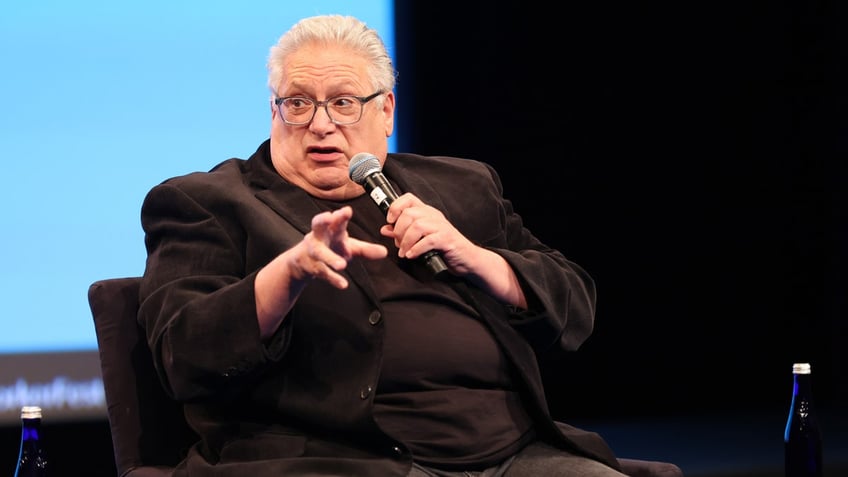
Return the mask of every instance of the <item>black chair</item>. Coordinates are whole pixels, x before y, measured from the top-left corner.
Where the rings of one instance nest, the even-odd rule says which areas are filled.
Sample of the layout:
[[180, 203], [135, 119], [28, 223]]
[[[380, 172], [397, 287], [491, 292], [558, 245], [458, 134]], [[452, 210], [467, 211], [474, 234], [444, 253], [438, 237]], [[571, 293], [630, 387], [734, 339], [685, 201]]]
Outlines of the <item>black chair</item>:
[[[94, 320], [116, 467], [119, 477], [169, 477], [174, 467], [185, 455], [187, 450], [198, 438], [185, 421], [181, 405], [167, 396], [158, 380], [144, 334], [137, 321], [139, 277], [102, 279], [93, 283], [88, 290], [88, 300]], [[624, 473], [633, 477], [682, 477], [683, 473], [678, 466], [664, 462], [619, 458]]]
[[88, 299], [95, 325], [103, 381], [117, 473], [119, 477], [168, 477], [175, 466], [184, 457], [187, 450], [198, 438], [186, 423], [181, 404], [168, 397], [158, 379], [144, 334], [137, 321], [138, 300], [140, 277], [109, 279], [95, 282], [89, 288]]

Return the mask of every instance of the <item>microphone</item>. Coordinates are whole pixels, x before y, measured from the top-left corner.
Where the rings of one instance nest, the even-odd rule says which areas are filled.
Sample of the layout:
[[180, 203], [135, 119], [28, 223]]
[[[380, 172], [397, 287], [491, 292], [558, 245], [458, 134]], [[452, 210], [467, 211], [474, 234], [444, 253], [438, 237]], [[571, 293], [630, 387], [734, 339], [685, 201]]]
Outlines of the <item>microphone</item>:
[[[384, 214], [388, 213], [389, 206], [399, 197], [387, 179], [381, 171], [381, 166], [377, 157], [369, 153], [362, 152], [355, 155], [351, 158], [349, 166], [349, 173], [351, 180], [364, 187], [366, 191], [372, 199], [379, 207]], [[433, 274], [437, 276], [446, 271], [447, 267], [443, 259], [437, 250], [430, 250], [420, 257]]]

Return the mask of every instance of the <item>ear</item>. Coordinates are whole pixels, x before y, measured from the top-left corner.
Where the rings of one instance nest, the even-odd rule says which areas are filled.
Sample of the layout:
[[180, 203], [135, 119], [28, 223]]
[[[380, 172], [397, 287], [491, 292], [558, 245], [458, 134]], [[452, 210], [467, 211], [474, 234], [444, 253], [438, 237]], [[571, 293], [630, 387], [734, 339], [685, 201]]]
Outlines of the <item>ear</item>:
[[394, 121], [395, 99], [395, 94], [391, 91], [386, 93], [383, 104], [383, 111], [384, 117], [385, 131], [386, 137], [390, 137], [393, 133]]

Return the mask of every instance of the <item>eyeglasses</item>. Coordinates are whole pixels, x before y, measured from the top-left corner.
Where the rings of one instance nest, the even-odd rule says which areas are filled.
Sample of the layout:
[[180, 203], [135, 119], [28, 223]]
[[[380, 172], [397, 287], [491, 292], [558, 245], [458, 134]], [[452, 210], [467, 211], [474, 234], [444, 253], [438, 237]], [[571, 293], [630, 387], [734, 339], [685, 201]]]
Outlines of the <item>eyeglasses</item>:
[[378, 91], [368, 96], [362, 97], [350, 95], [343, 95], [330, 98], [324, 101], [318, 101], [308, 97], [302, 96], [279, 97], [274, 100], [283, 121], [290, 125], [304, 125], [310, 123], [317, 111], [318, 107], [323, 106], [331, 122], [338, 125], [349, 125], [358, 122], [361, 118], [365, 104], [384, 92]]

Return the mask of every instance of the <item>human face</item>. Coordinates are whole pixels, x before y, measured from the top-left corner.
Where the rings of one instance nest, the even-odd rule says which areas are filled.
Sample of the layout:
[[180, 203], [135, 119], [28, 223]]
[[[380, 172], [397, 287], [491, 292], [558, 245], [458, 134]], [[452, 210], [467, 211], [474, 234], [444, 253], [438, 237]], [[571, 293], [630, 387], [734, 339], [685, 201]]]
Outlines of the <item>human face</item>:
[[[393, 130], [394, 94], [390, 91], [383, 94], [384, 100], [381, 108], [379, 97], [365, 103], [361, 119], [353, 124], [341, 126], [331, 122], [324, 107], [319, 107], [310, 123], [296, 126], [284, 123], [272, 99], [271, 154], [274, 167], [282, 177], [317, 197], [334, 200], [342, 200], [361, 195], [365, 190], [349, 179], [349, 159], [357, 153], [366, 152], [373, 154], [383, 163], [387, 153], [388, 139]], [[368, 80], [366, 60], [349, 49], [337, 45], [309, 44], [290, 55], [286, 62], [283, 82], [275, 92], [278, 97], [301, 95], [319, 101], [341, 95], [367, 96], [377, 91]]]

